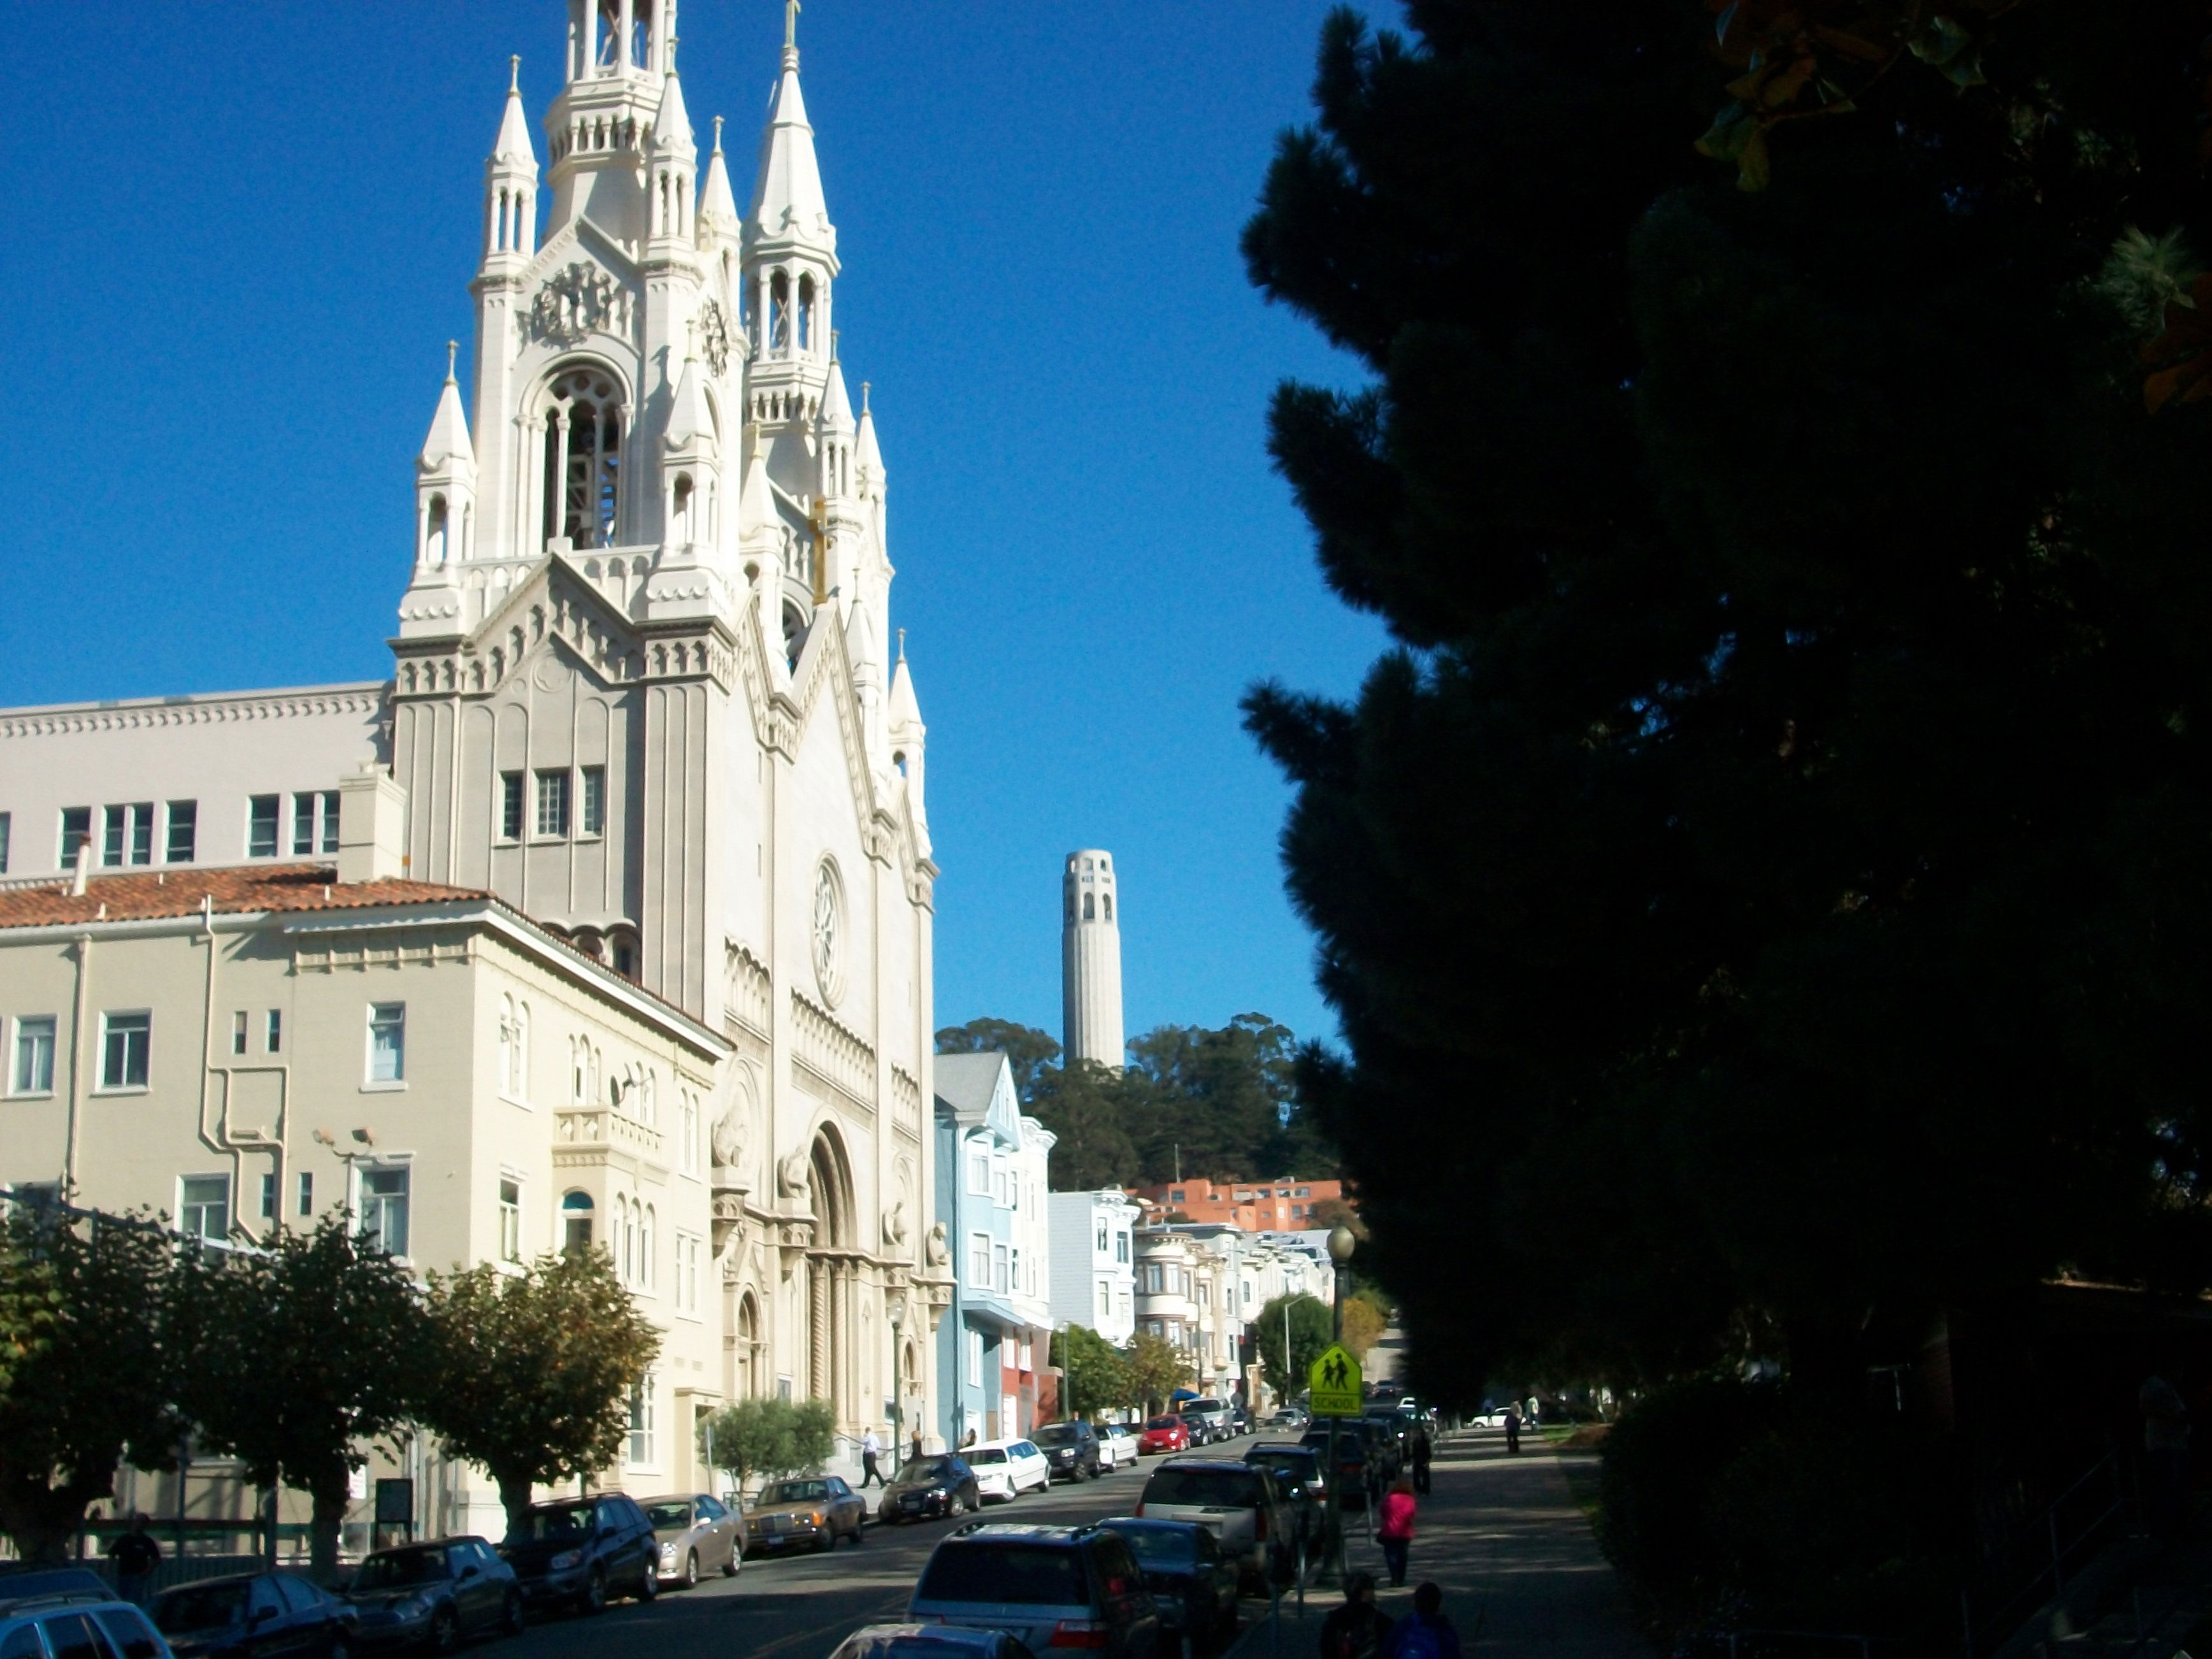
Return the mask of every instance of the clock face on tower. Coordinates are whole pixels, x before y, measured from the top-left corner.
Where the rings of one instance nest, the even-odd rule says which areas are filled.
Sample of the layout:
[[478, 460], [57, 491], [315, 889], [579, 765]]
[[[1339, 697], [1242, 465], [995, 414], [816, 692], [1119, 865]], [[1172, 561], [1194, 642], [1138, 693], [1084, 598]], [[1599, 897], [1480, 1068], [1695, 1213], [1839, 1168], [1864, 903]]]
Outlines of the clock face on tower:
[[814, 965], [820, 990], [827, 1004], [836, 1005], [842, 991], [842, 899], [835, 867], [826, 860], [820, 866], [813, 901], [811, 936]]

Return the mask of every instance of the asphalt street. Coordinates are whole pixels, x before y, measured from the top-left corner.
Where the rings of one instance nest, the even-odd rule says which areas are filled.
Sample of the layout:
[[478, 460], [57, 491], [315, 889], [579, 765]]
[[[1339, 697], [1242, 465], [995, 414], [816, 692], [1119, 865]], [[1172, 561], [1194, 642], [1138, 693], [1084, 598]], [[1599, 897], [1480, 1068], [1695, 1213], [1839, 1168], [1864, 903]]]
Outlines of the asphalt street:
[[[888, 1526], [868, 1524], [860, 1546], [842, 1545], [828, 1553], [750, 1558], [736, 1578], [710, 1577], [689, 1591], [665, 1590], [650, 1605], [619, 1601], [599, 1616], [559, 1615], [534, 1620], [521, 1637], [479, 1644], [484, 1659], [825, 1659], [844, 1637], [866, 1624], [898, 1620], [936, 1540], [969, 1519], [1070, 1524], [1131, 1513], [1156, 1457], [1079, 1485], [1058, 1485], [1008, 1503], [988, 1503], [981, 1516]], [[1237, 1440], [1206, 1448], [1200, 1455], [1235, 1456], [1249, 1440]], [[1249, 1601], [1246, 1619], [1265, 1613], [1265, 1602]]]

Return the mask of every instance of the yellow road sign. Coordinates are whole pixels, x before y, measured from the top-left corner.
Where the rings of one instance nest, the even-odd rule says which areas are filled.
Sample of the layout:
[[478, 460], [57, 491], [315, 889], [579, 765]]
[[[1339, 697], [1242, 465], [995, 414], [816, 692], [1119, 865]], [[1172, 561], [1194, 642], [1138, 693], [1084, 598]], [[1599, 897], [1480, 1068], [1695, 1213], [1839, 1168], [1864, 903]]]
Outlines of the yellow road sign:
[[1310, 1411], [1315, 1416], [1358, 1417], [1364, 1410], [1361, 1367], [1352, 1353], [1340, 1344], [1333, 1344], [1320, 1355], [1310, 1369]]

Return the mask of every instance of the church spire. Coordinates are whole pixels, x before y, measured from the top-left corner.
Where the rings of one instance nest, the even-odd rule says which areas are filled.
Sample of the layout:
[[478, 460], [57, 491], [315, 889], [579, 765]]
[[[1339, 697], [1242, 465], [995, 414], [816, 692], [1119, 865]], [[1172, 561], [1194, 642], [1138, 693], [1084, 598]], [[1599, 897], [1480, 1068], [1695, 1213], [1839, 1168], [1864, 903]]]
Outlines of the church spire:
[[534, 251], [536, 233], [535, 198], [539, 172], [519, 88], [519, 54], [510, 59], [510, 83], [493, 150], [487, 161], [483, 268], [517, 265]]
[[751, 233], [761, 240], [788, 240], [834, 257], [835, 231], [830, 224], [810, 124], [799, 84], [798, 51], [795, 43], [797, 0], [787, 0], [787, 37], [779, 82], [773, 98], [749, 222]]

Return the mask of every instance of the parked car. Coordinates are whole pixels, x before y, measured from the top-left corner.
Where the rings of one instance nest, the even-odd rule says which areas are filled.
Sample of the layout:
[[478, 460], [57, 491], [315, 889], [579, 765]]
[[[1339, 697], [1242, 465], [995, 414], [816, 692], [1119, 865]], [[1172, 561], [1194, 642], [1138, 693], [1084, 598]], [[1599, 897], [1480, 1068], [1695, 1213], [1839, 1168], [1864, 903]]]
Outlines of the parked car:
[[687, 1589], [696, 1584], [702, 1571], [714, 1570], [733, 1577], [739, 1571], [743, 1559], [744, 1530], [741, 1518], [709, 1493], [670, 1495], [641, 1500], [658, 1546], [657, 1577]]
[[1128, 1545], [1158, 1607], [1164, 1637], [1174, 1643], [1188, 1636], [1194, 1653], [1205, 1653], [1225, 1645], [1236, 1634], [1241, 1577], [1236, 1566], [1224, 1557], [1212, 1530], [1193, 1522], [1115, 1517], [1099, 1523]]
[[1292, 1510], [1296, 1538], [1309, 1559], [1324, 1553], [1332, 1543], [1338, 1520], [1328, 1501], [1328, 1487], [1322, 1465], [1326, 1453], [1299, 1443], [1262, 1443], [1244, 1452], [1243, 1462], [1268, 1469], [1284, 1498]]
[[1247, 1585], [1263, 1591], [1269, 1582], [1287, 1582], [1295, 1559], [1296, 1522], [1266, 1468], [1226, 1459], [1182, 1458], [1170, 1461], [1152, 1470], [1136, 1510], [1139, 1518], [1186, 1521], [1204, 1526], [1214, 1534], [1224, 1556], [1237, 1567]]
[[634, 1499], [622, 1493], [602, 1493], [589, 1497], [533, 1504], [504, 1540], [499, 1552], [514, 1568], [527, 1605], [572, 1607], [589, 1614], [603, 1611], [611, 1595], [628, 1593], [648, 1601], [658, 1594], [658, 1547], [650, 1521]]
[[957, 1529], [938, 1544], [918, 1581], [907, 1610], [910, 1619], [1006, 1631], [1039, 1655], [1052, 1648], [1083, 1648], [1110, 1659], [1157, 1659], [1161, 1645], [1160, 1616], [1127, 1544], [1101, 1528], [975, 1522]]
[[1144, 1455], [1181, 1452], [1189, 1449], [1193, 1443], [1189, 1429], [1180, 1416], [1164, 1415], [1149, 1419], [1139, 1438], [1139, 1452]]
[[[514, 1633], [522, 1628], [525, 1597], [515, 1571], [480, 1537], [455, 1537], [393, 1547], [365, 1556], [348, 1587], [347, 1599], [356, 1615], [358, 1639], [363, 1649], [420, 1647], [448, 1654], [471, 1636], [500, 1629]], [[196, 1583], [171, 1595], [201, 1589]]]
[[1099, 1437], [1089, 1423], [1079, 1419], [1038, 1426], [1030, 1437], [1048, 1460], [1048, 1477], [1064, 1478], [1073, 1483], [1097, 1478], [1104, 1462]]
[[154, 1623], [179, 1659], [346, 1659], [360, 1645], [358, 1611], [303, 1577], [288, 1573], [249, 1573], [200, 1580], [165, 1590], [148, 1609]]
[[100, 1576], [81, 1568], [21, 1570], [0, 1576], [0, 1654], [31, 1659], [44, 1655], [63, 1659], [173, 1659], [167, 1644], [139, 1609], [120, 1600]]
[[1011, 1501], [1025, 1491], [1042, 1491], [1050, 1484], [1051, 1467], [1044, 1454], [1026, 1437], [982, 1442], [965, 1448], [962, 1454], [973, 1471], [981, 1497]]
[[1006, 1632], [933, 1624], [873, 1624], [851, 1634], [833, 1653], [830, 1659], [1035, 1659], [1028, 1648], [1016, 1637]]
[[1097, 1425], [1097, 1429], [1102, 1467], [1115, 1469], [1133, 1466], [1140, 1456], [1135, 1431], [1127, 1424], [1114, 1423]]
[[[1349, 1423], [1335, 1437], [1335, 1469], [1327, 1472], [1344, 1508], [1364, 1510], [1376, 1486], [1366, 1438], [1351, 1429]], [[1326, 1421], [1307, 1431], [1300, 1442], [1326, 1462], [1330, 1455], [1331, 1434]]]
[[1301, 1407], [1285, 1407], [1273, 1413], [1265, 1420], [1262, 1426], [1266, 1428], [1285, 1430], [1303, 1429], [1310, 1422], [1310, 1414]]
[[764, 1485], [745, 1515], [745, 1551], [772, 1553], [797, 1547], [825, 1553], [843, 1538], [857, 1547], [861, 1543], [867, 1503], [839, 1476], [820, 1475], [784, 1479]]
[[910, 1459], [884, 1489], [878, 1510], [878, 1519], [886, 1523], [927, 1519], [958, 1513], [981, 1510], [981, 1488], [974, 1471], [962, 1456], [953, 1454], [937, 1454]]
[[1180, 1414], [1190, 1429], [1194, 1444], [1205, 1445], [1231, 1437], [1233, 1432], [1230, 1407], [1226, 1402], [1212, 1397], [1200, 1397], [1184, 1401], [1180, 1409]]

